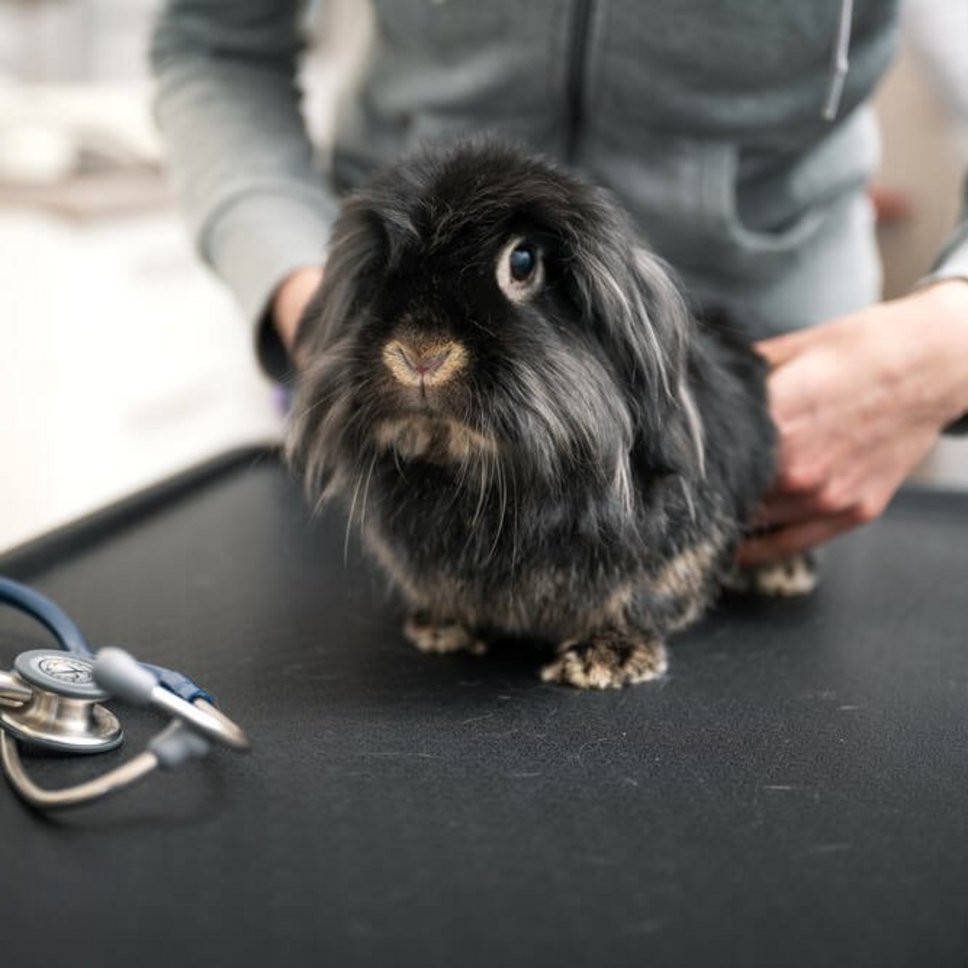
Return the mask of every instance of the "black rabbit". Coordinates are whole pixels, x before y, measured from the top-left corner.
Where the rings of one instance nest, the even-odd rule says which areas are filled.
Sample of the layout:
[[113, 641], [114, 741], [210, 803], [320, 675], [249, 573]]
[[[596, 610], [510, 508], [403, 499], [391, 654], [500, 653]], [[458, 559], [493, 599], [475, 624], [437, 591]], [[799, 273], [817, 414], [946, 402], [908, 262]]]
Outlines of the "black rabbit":
[[367, 543], [395, 581], [411, 610], [405, 633], [423, 651], [484, 650], [487, 637], [512, 632], [555, 642], [559, 651], [541, 677], [582, 687], [618, 686], [659, 677], [667, 667], [665, 637], [699, 618], [730, 571], [735, 550], [774, 471], [774, 430], [766, 409], [763, 361], [726, 329], [693, 319], [666, 266], [639, 241], [628, 218], [608, 193], [502, 141], [480, 137], [405, 160], [347, 198], [334, 232], [324, 280], [304, 318], [296, 345], [300, 368], [288, 449], [316, 501], [337, 493], [346, 499]]

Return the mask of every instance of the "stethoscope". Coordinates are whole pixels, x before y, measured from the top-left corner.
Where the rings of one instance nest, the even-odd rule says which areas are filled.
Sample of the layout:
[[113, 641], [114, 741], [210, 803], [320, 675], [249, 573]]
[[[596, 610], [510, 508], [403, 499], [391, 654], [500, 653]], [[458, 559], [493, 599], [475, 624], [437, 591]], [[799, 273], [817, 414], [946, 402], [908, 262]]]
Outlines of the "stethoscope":
[[[245, 733], [216, 707], [211, 697], [187, 677], [166, 669], [141, 663], [120, 648], [106, 647], [93, 654], [76, 623], [57, 605], [33, 589], [0, 576], [0, 602], [23, 612], [46, 627], [59, 643], [61, 650], [31, 650], [16, 656], [13, 672], [0, 672], [0, 758], [4, 772], [18, 794], [29, 804], [47, 810], [84, 804], [128, 786], [159, 768], [171, 770], [190, 760], [206, 756], [214, 742], [242, 752], [250, 747]], [[168, 726], [149, 741], [145, 750], [113, 769], [87, 782], [56, 790], [39, 787], [28, 775], [17, 747], [21, 742], [64, 754], [93, 754], [116, 749], [124, 737], [119, 719], [101, 703], [113, 697], [133, 704], [153, 706], [172, 719]]]

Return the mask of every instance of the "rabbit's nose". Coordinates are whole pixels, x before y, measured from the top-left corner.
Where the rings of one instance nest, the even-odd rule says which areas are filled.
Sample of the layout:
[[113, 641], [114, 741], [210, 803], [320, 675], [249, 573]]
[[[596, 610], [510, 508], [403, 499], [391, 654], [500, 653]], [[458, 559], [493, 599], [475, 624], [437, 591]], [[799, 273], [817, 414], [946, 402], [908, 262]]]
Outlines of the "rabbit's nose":
[[404, 362], [408, 366], [417, 374], [422, 377], [436, 373], [449, 355], [449, 350], [430, 354], [421, 353], [411, 350], [401, 349], [400, 352]]
[[432, 386], [441, 384], [447, 381], [462, 367], [466, 354], [461, 345], [453, 341], [439, 342], [418, 346], [394, 338], [385, 345], [383, 353], [383, 360], [397, 380], [408, 385]]

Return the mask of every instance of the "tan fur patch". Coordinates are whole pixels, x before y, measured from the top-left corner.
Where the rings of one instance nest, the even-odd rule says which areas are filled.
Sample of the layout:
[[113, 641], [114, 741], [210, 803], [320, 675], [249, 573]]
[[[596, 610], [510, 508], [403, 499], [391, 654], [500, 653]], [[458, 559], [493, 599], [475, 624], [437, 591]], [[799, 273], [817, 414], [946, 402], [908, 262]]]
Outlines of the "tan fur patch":
[[465, 461], [475, 454], [482, 454], [495, 455], [499, 449], [495, 440], [485, 436], [465, 425], [450, 420], [447, 425], [449, 430], [448, 445], [448, 452], [453, 459], [460, 462]]
[[801, 554], [784, 561], [741, 572], [741, 580], [746, 579], [748, 591], [768, 597], [797, 597], [809, 594], [815, 589], [818, 582], [818, 576], [815, 566]]
[[368, 546], [413, 610], [427, 610], [452, 618], [471, 627], [486, 626], [500, 629], [511, 634], [541, 633], [548, 637], [565, 636], [572, 638], [592, 636], [598, 629], [624, 626], [634, 597], [636, 585], [630, 584], [613, 593], [601, 606], [581, 615], [563, 615], [563, 604], [570, 601], [571, 576], [549, 572], [544, 575], [521, 576], [519, 593], [483, 602], [450, 575], [441, 572], [420, 582], [419, 587], [414, 583], [405, 566], [374, 532], [368, 531], [366, 538]]
[[600, 608], [589, 613], [585, 624], [588, 631], [598, 628], [624, 625], [628, 609], [632, 602], [634, 595], [634, 586], [628, 584], [613, 593]]
[[483, 655], [487, 650], [487, 644], [476, 637], [466, 627], [456, 624], [446, 624], [438, 625], [411, 617], [405, 622], [404, 635], [423, 653], [446, 654], [463, 651], [475, 655]]
[[668, 661], [664, 644], [658, 640], [628, 638], [619, 633], [602, 633], [586, 642], [565, 641], [559, 649], [559, 658], [542, 668], [541, 675], [543, 681], [565, 684], [584, 689], [617, 688], [658, 678], [667, 671]]
[[428, 420], [421, 418], [409, 418], [400, 420], [380, 422], [374, 430], [374, 436], [378, 445], [385, 449], [394, 448], [406, 459], [413, 459], [426, 453], [434, 440], [434, 429]]
[[687, 601], [678, 615], [668, 621], [666, 628], [666, 632], [676, 632], [684, 629], [696, 622], [702, 615], [710, 601], [704, 596]]
[[707, 541], [682, 552], [667, 563], [650, 582], [653, 593], [663, 597], [692, 597], [700, 594], [704, 589], [708, 579], [709, 571], [719, 553], [719, 547], [712, 541]]
[[456, 421], [424, 415], [412, 415], [380, 422], [374, 429], [374, 439], [379, 446], [385, 449], [395, 449], [405, 460], [421, 457], [436, 463], [462, 463], [479, 454], [493, 455], [498, 449], [495, 441]]

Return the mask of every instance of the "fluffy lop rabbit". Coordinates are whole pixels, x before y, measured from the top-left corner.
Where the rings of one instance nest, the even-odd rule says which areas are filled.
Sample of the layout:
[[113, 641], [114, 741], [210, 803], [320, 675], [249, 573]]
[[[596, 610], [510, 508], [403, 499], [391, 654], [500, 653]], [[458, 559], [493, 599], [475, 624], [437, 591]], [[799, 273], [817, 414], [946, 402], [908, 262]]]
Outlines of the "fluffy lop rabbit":
[[639, 241], [629, 219], [608, 193], [504, 142], [476, 139], [408, 158], [347, 198], [333, 237], [323, 283], [303, 319], [295, 352], [300, 365], [288, 450], [317, 503], [338, 494], [410, 608], [405, 634], [423, 652], [484, 651], [489, 637], [511, 634], [552, 642], [558, 650], [541, 678], [580, 687], [611, 687], [653, 679], [667, 669], [665, 638], [700, 617], [731, 569], [734, 551], [773, 472], [774, 431], [766, 409], [763, 364], [750, 348], [723, 329], [692, 318], [665, 265]]

